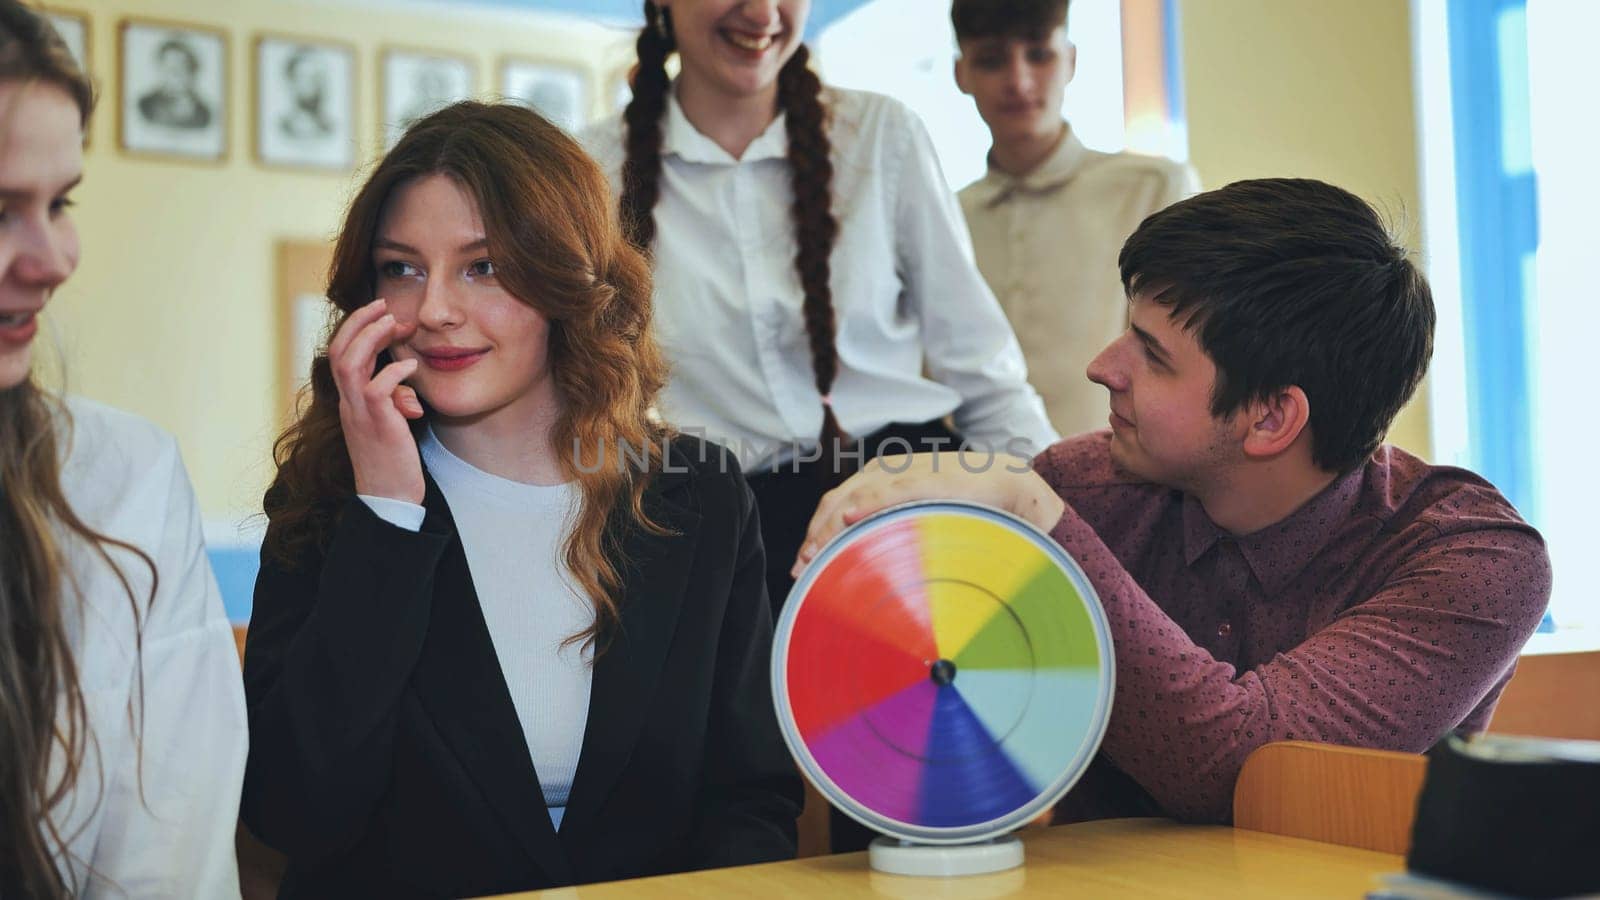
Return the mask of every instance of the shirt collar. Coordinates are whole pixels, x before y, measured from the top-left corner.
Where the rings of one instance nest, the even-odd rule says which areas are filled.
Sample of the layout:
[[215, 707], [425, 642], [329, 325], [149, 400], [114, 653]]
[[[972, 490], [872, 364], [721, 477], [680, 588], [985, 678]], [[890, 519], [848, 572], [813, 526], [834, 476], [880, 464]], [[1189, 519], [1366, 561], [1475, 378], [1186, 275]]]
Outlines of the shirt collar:
[[1087, 158], [1089, 152], [1067, 123], [1055, 149], [1035, 168], [1022, 175], [1012, 175], [994, 167], [991, 153], [989, 168], [986, 175], [979, 183], [987, 193], [982, 202], [988, 206], [999, 205], [1017, 194], [1034, 195], [1052, 192], [1071, 180], [1081, 169]]
[[787, 158], [786, 116], [781, 112], [749, 146], [741, 159], [736, 159], [724, 149], [697, 129], [686, 116], [676, 98], [676, 83], [668, 93], [663, 127], [662, 156], [675, 155], [686, 162], [719, 165], [737, 165], [741, 163], [773, 158]]
[[1281, 521], [1248, 535], [1233, 536], [1211, 520], [1198, 500], [1186, 493], [1183, 500], [1183, 538], [1186, 563], [1191, 566], [1219, 541], [1226, 538], [1234, 541], [1268, 598], [1280, 592], [1335, 536], [1354, 510], [1365, 475], [1366, 465], [1338, 477], [1314, 497]]

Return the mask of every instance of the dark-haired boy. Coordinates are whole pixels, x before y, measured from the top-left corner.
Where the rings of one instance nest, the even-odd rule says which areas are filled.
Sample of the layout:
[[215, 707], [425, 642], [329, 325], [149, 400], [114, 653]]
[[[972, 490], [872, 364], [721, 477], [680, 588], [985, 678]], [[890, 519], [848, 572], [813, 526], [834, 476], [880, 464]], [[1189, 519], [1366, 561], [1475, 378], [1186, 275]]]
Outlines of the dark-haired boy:
[[1314, 180], [1243, 181], [1178, 203], [1146, 219], [1118, 257], [1132, 324], [1089, 365], [1088, 378], [1108, 389], [1111, 430], [1069, 438], [1047, 449], [1024, 474], [998, 464], [972, 475], [954, 460], [923, 456], [906, 472], [873, 466], [823, 499], [801, 558], [843, 525], [883, 505], [924, 497], [962, 497], [1001, 506], [1044, 528], [1083, 565], [1108, 614], [1116, 651], [1116, 698], [1099, 760], [1058, 809], [1058, 820], [1158, 813], [1198, 821], [1227, 821], [1237, 774], [1247, 754], [1266, 742], [1293, 739], [1421, 752], [1451, 729], [1481, 730], [1547, 604], [1552, 578], [1543, 540], [1493, 487], [1469, 471], [1426, 463], [1381, 439], [1422, 378], [1431, 354], [1435, 312], [1427, 282], [1369, 205], [1348, 192]]
[[1145, 216], [1195, 191], [1194, 173], [1171, 160], [1129, 153], [1104, 153], [1086, 149], [1061, 114], [1063, 94], [1075, 71], [1077, 49], [1067, 38], [1068, 0], [954, 0], [951, 14], [960, 49], [954, 75], [961, 90], [972, 97], [992, 136], [988, 175], [959, 192], [980, 269], [1010, 319], [1026, 357], [1031, 380], [1043, 398], [1053, 425], [1063, 435], [1104, 427], [1101, 398], [1078, 377], [1089, 360], [1124, 327], [1126, 309], [1115, 266], [1117, 248]]

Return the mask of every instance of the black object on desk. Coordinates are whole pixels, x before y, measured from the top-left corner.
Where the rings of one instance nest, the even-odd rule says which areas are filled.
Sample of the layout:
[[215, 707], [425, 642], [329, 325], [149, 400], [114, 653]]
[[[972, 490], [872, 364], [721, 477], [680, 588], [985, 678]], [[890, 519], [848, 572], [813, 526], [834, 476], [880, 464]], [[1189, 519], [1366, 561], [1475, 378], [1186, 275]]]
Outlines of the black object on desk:
[[1521, 897], [1553, 898], [1600, 892], [1600, 742], [1552, 740], [1486, 734], [1468, 738], [1452, 735], [1429, 751], [1429, 765], [1419, 801], [1407, 866], [1414, 873]]

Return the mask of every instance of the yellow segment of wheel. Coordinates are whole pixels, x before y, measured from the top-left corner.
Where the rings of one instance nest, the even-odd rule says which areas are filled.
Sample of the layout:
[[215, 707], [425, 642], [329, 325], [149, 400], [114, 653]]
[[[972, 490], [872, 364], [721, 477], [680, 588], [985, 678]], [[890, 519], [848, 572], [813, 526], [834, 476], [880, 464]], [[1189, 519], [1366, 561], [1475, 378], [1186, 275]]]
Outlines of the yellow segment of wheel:
[[949, 513], [926, 517], [919, 523], [924, 570], [932, 623], [939, 654], [943, 659], [954, 659], [995, 615], [1010, 615], [1005, 606], [1015, 594], [1031, 582], [1050, 561], [1043, 551], [1019, 534], [998, 523], [969, 514]]

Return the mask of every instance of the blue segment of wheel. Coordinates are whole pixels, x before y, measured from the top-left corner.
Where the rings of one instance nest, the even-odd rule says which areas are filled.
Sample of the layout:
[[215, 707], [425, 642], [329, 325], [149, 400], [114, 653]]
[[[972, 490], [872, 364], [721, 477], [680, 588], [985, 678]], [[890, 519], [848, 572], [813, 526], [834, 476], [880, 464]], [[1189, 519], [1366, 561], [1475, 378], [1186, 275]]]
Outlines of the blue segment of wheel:
[[928, 733], [920, 792], [920, 824], [930, 827], [963, 827], [1002, 818], [1032, 801], [1037, 793], [979, 720], [953, 685], [940, 685]]

